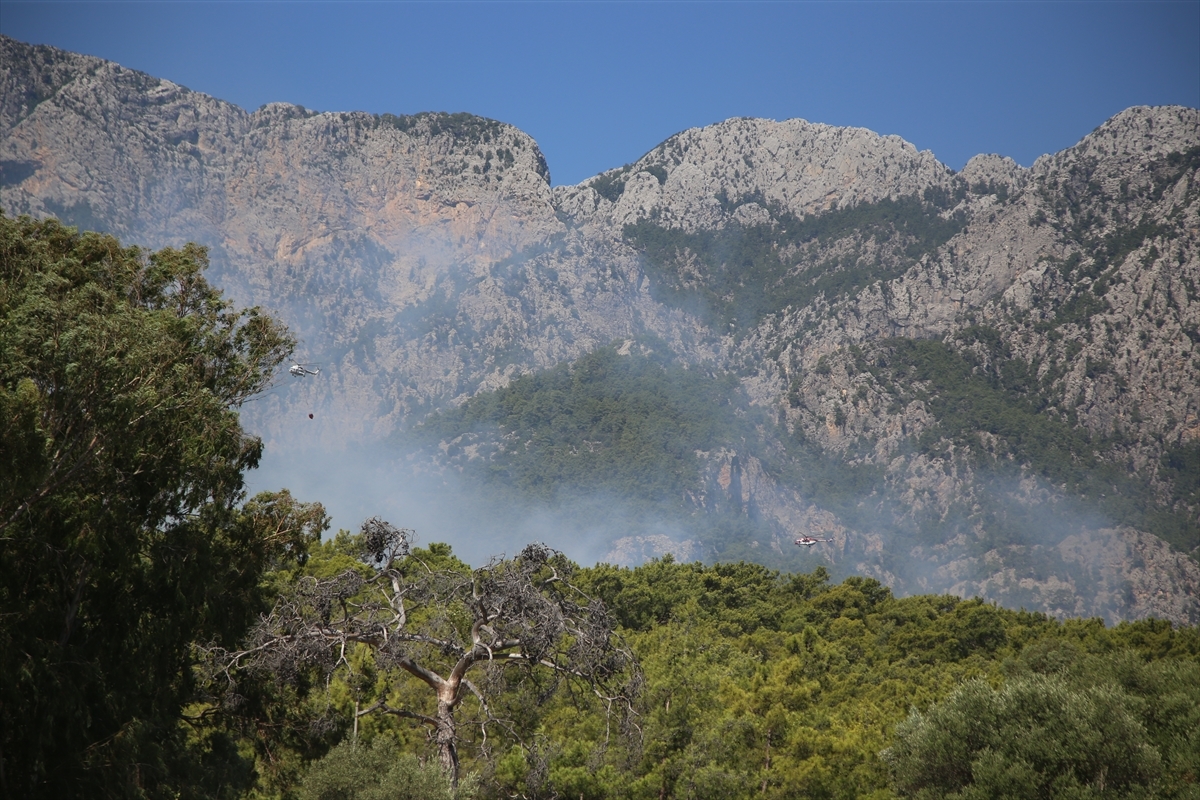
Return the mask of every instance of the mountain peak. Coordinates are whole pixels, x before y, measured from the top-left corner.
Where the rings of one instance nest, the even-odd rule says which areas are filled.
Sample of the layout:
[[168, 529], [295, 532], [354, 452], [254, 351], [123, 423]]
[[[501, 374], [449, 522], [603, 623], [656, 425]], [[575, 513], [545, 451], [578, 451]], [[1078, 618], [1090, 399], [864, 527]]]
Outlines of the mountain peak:
[[953, 174], [928, 151], [921, 151], [898, 136], [884, 136], [862, 128], [844, 128], [794, 119], [777, 122], [769, 119], [735, 118], [714, 125], [686, 130], [669, 138], [634, 163], [556, 192], [563, 206], [583, 218], [598, 213], [617, 226], [652, 218], [667, 226], [688, 229], [723, 226], [739, 205], [752, 201], [761, 207], [774, 207], [801, 217], [879, 200], [917, 194], [931, 186], [947, 186]]
[[1115, 165], [1127, 165], [1150, 159], [1160, 159], [1180, 150], [1181, 143], [1196, 142], [1200, 137], [1200, 110], [1181, 106], [1135, 106], [1118, 113], [1103, 123], [1072, 147], [1058, 153], [1041, 156], [1034, 164], [1033, 171], [1041, 171], [1071, 163], [1080, 159], [1090, 159]]

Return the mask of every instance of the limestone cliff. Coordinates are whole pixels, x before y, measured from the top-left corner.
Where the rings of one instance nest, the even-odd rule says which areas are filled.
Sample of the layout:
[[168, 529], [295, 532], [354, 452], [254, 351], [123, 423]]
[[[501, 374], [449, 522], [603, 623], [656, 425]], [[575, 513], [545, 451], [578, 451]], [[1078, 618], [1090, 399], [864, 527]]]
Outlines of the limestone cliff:
[[[602, 174], [575, 187], [561, 187], [555, 191], [558, 204], [577, 223], [586, 227], [612, 230], [649, 217], [667, 226], [688, 229], [722, 226], [730, 221], [752, 224], [769, 218], [768, 205], [800, 215], [920, 193], [930, 186], [948, 186], [953, 174], [928, 151], [920, 152], [897, 136], [881, 136], [865, 129], [835, 127], [798, 120], [733, 119], [716, 125], [685, 131], [668, 139], [634, 163]], [[728, 200], [746, 198], [731, 212]]]
[[[387, 435], [410, 414], [505, 381], [514, 371], [547, 366], [634, 332], [636, 317], [675, 337], [674, 317], [638, 294], [635, 261], [609, 262], [606, 246], [584, 248], [557, 216], [545, 161], [533, 140], [509, 125], [465, 114], [423, 114], [405, 117], [313, 112], [285, 104], [271, 104], [252, 113], [177, 85], [104, 62], [1, 39], [6, 127], [0, 149], [4, 172], [2, 207], [10, 214], [54, 215], [82, 227], [105, 230], [154, 248], [196, 240], [209, 246], [217, 279], [241, 302], [261, 304], [283, 315], [303, 338], [303, 360], [323, 363], [331, 380], [293, 392], [286, 402], [330, 407], [319, 435], [330, 442]], [[279, 397], [253, 408], [268, 435], [281, 437]], [[556, 269], [549, 263], [575, 247], [571, 270]]]

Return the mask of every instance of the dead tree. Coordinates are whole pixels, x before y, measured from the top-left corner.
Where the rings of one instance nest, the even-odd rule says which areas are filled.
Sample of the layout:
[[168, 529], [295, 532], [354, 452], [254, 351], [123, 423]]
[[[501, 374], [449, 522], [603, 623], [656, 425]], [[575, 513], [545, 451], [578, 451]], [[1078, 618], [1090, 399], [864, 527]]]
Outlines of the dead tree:
[[555, 685], [564, 681], [597, 695], [609, 711], [630, 716], [641, 675], [634, 656], [615, 631], [614, 621], [601, 602], [586, 596], [572, 581], [574, 565], [560, 553], [539, 543], [527, 546], [515, 559], [497, 559], [474, 571], [433, 569], [411, 552], [411, 533], [374, 517], [362, 525], [362, 568], [348, 570], [330, 579], [302, 578], [258, 624], [243, 650], [213, 652], [214, 660], [231, 679], [242, 668], [286, 676], [306, 667], [319, 666], [328, 672], [351, 665], [347, 657], [355, 644], [371, 647], [378, 667], [397, 670], [425, 684], [437, 700], [432, 714], [409, 708], [393, 708], [384, 699], [355, 712], [358, 716], [381, 711], [429, 726], [443, 770], [457, 785], [458, 762], [456, 710], [468, 695], [476, 697], [483, 711], [483, 726], [493, 721], [485, 692], [468, 677], [477, 666], [545, 671]]

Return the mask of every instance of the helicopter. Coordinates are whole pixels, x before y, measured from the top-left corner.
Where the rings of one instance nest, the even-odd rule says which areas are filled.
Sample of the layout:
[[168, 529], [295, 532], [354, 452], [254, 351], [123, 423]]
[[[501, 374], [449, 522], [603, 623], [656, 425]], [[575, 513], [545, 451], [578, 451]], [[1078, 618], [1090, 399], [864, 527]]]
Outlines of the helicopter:
[[797, 546], [811, 547], [819, 543], [831, 543], [835, 540], [831, 538], [818, 538], [807, 536], [802, 536], [794, 541]]
[[291, 375], [295, 377], [304, 377], [310, 375], [314, 376], [320, 374], [320, 369], [315, 367], [314, 365], [307, 365], [295, 363], [288, 370]]

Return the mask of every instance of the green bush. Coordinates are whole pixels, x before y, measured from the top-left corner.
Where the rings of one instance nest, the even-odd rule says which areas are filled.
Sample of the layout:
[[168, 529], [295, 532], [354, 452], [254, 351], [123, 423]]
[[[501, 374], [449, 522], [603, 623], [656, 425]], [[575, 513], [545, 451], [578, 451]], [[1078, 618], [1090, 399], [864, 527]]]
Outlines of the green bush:
[[[384, 738], [377, 738], [369, 745], [344, 742], [330, 751], [324, 758], [312, 764], [304, 777], [299, 793], [301, 800], [454, 800], [456, 794], [435, 763], [422, 764], [413, 754], [400, 752]], [[470, 796], [470, 789], [459, 789], [458, 798]]]
[[1027, 649], [1013, 668], [1017, 674], [998, 690], [982, 679], [970, 680], [924, 714], [914, 710], [898, 728], [895, 744], [881, 754], [889, 768], [893, 789], [903, 797], [944, 798], [1044, 797], [1049, 798], [1145, 798], [1192, 797], [1200, 752], [1194, 734], [1200, 702], [1200, 670], [1194, 662], [1146, 662], [1135, 654], [1120, 651], [1108, 656], [1083, 656], [1081, 649], [1065, 640], [1045, 640]]

